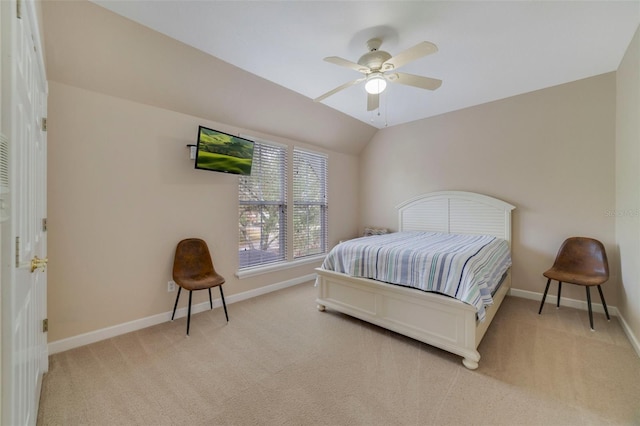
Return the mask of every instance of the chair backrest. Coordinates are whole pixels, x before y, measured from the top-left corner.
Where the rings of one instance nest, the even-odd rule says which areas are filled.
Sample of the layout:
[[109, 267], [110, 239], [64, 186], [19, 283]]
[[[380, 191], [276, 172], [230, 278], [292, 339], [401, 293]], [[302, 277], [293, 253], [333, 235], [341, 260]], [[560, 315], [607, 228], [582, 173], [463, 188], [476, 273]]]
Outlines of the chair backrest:
[[609, 277], [609, 267], [606, 252], [603, 244], [599, 241], [595, 239], [584, 237], [572, 237], [565, 240], [559, 250], [553, 267], [581, 275]]
[[215, 270], [213, 264], [207, 244], [204, 240], [196, 238], [190, 238], [180, 241], [177, 245], [174, 259], [173, 270], [173, 276], [174, 280], [179, 280], [182, 278], [195, 278], [215, 274]]

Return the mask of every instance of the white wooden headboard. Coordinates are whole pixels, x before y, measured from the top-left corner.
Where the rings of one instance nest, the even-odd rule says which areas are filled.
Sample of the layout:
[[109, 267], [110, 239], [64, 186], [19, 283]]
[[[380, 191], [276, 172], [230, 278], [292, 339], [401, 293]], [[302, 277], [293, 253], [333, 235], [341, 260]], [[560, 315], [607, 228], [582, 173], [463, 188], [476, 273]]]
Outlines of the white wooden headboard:
[[495, 198], [480, 194], [461, 191], [441, 191], [422, 195], [403, 202], [396, 207], [399, 212], [399, 231], [406, 231], [415, 230], [447, 233], [493, 235], [511, 242], [511, 212], [515, 206]]

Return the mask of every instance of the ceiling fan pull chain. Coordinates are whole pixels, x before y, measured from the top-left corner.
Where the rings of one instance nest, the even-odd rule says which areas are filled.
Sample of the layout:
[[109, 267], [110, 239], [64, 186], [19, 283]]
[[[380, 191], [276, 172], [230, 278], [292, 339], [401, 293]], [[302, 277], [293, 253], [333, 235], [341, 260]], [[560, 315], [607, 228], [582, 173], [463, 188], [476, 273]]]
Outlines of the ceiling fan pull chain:
[[388, 91], [385, 95], [384, 99], [385, 117], [385, 121], [384, 126], [387, 127], [388, 127], [388, 101], [389, 93]]

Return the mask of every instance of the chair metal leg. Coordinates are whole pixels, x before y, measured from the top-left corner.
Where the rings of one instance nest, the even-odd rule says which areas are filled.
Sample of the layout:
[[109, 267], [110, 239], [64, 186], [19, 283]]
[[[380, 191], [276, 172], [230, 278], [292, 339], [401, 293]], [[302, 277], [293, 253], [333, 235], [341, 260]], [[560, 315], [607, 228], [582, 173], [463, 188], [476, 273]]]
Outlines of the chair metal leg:
[[189, 335], [190, 323], [191, 308], [192, 296], [193, 291], [190, 290], [189, 293], [189, 301], [188, 310], [187, 329], [187, 336]]
[[222, 285], [220, 285], [219, 288], [220, 290], [221, 298], [227, 322], [229, 321], [226, 304], [225, 301], [222, 288]]
[[563, 282], [559, 281], [558, 289], [557, 302], [557, 308], [561, 307], [560, 306], [561, 293], [562, 287], [562, 283]]
[[589, 317], [591, 330], [593, 331], [594, 330], [593, 319], [592, 309], [590, 293], [590, 287], [585, 285], [587, 298]]
[[602, 290], [600, 285], [597, 286], [600, 296], [605, 312], [607, 319], [610, 320], [610, 318], [607, 307]]
[[551, 281], [551, 279], [548, 279], [543, 296], [540, 306], [538, 314], [540, 315], [542, 311], [545, 301], [547, 294]]
[[209, 294], [210, 304], [210, 308], [213, 309], [212, 299], [211, 288], [208, 289]]
[[174, 306], [172, 315], [171, 320], [172, 322], [174, 319], [174, 318], [176, 310], [180, 295], [181, 289], [183, 287], [178, 287], [178, 290], [176, 300]]

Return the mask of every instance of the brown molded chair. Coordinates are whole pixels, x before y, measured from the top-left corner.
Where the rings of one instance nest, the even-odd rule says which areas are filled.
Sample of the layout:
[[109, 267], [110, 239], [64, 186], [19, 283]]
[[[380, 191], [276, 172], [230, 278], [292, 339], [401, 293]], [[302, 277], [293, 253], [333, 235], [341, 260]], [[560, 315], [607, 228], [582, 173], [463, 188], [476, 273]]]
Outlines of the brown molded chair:
[[189, 291], [189, 299], [187, 325], [187, 335], [189, 335], [192, 295], [192, 291], [208, 289], [211, 309], [213, 309], [211, 290], [212, 287], [219, 287], [226, 318], [228, 323], [228, 316], [222, 286], [225, 282], [224, 278], [216, 272], [206, 242], [201, 239], [193, 238], [189, 238], [179, 242], [176, 248], [173, 267], [173, 279], [179, 287], [175, 303], [171, 320], [173, 321], [178, 302], [182, 288]]
[[603, 244], [599, 241], [591, 238], [581, 237], [571, 237], [564, 241], [558, 252], [553, 267], [542, 274], [548, 279], [539, 310], [541, 315], [551, 280], [557, 280], [559, 284], [558, 288], [557, 305], [559, 309], [560, 303], [562, 282], [585, 286], [591, 330], [594, 331], [590, 291], [590, 286], [597, 286], [607, 319], [610, 319], [603, 293], [600, 286], [609, 279], [609, 270], [607, 256]]

